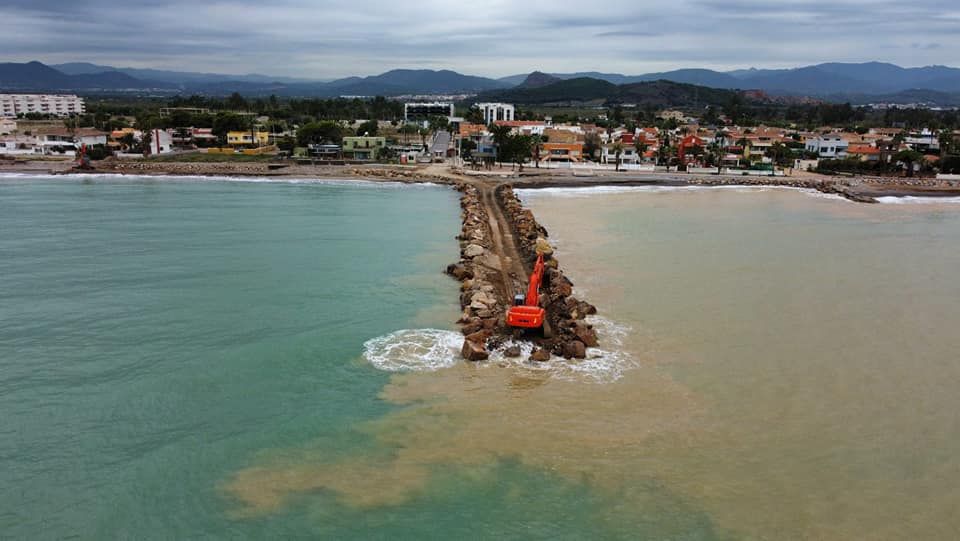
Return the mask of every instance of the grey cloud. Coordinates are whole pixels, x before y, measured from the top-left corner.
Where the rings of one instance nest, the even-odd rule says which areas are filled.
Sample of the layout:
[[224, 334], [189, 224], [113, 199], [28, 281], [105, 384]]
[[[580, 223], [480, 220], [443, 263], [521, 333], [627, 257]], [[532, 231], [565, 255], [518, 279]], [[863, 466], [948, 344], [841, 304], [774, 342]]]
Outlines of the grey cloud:
[[540, 69], [552, 71], [614, 71], [633, 73], [688, 67], [724, 69], [748, 67], [786, 67], [825, 61], [883, 60], [906, 65], [953, 63], [943, 52], [960, 49], [960, 4], [954, 0], [848, 0], [841, 2], [802, 0], [780, 3], [757, 0], [609, 0], [586, 9], [579, 0], [528, 0], [519, 5], [508, 0], [482, 0], [466, 5], [435, 0], [419, 0], [414, 6], [381, 0], [361, 2], [341, 0], [281, 0], [268, 3], [236, 0], [228, 5], [179, 0], [165, 2], [89, 0], [83, 4], [83, 16], [64, 16], [76, 12], [76, 3], [59, 0], [7, 0], [0, 4], [0, 48], [11, 61], [87, 61], [117, 65], [240, 73], [255, 72], [323, 78], [376, 73], [395, 67], [449, 68], [472, 74], [497, 76]]

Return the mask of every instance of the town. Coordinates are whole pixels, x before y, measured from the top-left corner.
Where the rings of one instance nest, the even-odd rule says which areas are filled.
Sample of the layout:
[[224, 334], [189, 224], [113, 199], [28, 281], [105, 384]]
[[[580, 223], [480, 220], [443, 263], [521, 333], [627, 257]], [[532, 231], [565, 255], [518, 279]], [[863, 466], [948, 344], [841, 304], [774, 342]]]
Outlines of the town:
[[[289, 160], [316, 165], [391, 163], [401, 165], [444, 162], [475, 170], [539, 168], [579, 171], [709, 173], [745, 176], [788, 176], [810, 172], [838, 175], [933, 177], [949, 181], [960, 179], [959, 134], [956, 111], [930, 111], [918, 108], [886, 108], [878, 112], [831, 104], [809, 105], [802, 121], [749, 119], [736, 108], [692, 110], [613, 107], [537, 109], [506, 103], [459, 101], [399, 101], [381, 97], [281, 101], [274, 97], [249, 101], [237, 93], [222, 100], [198, 97], [170, 99], [164, 102], [118, 103], [102, 99], [90, 104], [77, 95], [0, 94], [0, 155], [8, 159], [75, 160], [81, 148], [87, 160], [147, 160], [160, 158], [176, 161]], [[835, 123], [818, 125], [821, 118]]]

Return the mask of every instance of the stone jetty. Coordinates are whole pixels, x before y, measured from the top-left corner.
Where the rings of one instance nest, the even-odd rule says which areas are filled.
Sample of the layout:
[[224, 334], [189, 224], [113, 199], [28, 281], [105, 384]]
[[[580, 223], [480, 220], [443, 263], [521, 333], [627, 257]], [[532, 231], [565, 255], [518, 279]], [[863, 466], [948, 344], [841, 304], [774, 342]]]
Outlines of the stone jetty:
[[[597, 333], [584, 317], [597, 312], [595, 307], [573, 296], [573, 283], [561, 270], [545, 228], [537, 222], [531, 211], [525, 208], [508, 185], [495, 186], [471, 183], [457, 185], [461, 193], [462, 227], [459, 237], [461, 260], [448, 266], [446, 272], [461, 283], [460, 303], [463, 311], [458, 322], [465, 337], [461, 353], [465, 359], [477, 361], [487, 359], [492, 349], [503, 349], [505, 356], [519, 356], [518, 348], [504, 346], [508, 338], [527, 339], [536, 345], [529, 360], [544, 361], [549, 359], [551, 354], [571, 358], [585, 358], [586, 348], [598, 345]], [[508, 327], [504, 320], [515, 293], [525, 292], [528, 276], [539, 253], [544, 256], [546, 266], [542, 288], [541, 305], [547, 312], [547, 322], [544, 331], [524, 331]]]

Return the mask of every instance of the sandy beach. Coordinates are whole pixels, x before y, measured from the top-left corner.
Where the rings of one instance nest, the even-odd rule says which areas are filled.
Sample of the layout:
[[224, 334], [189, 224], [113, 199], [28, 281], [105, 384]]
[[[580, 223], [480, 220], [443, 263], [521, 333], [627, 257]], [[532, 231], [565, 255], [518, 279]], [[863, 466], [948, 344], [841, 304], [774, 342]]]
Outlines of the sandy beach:
[[522, 188], [661, 185], [668, 186], [701, 185], [707, 186], [726, 185], [782, 186], [814, 189], [843, 196], [855, 201], [868, 203], [879, 197], [953, 197], [960, 196], [960, 183], [929, 178], [879, 177], [837, 177], [800, 171], [788, 176], [750, 176], [649, 172], [578, 171], [525, 167], [522, 171], [506, 166], [477, 171], [440, 164], [402, 166], [373, 164], [355, 165], [306, 165], [289, 162], [211, 162], [125, 161], [111, 160], [93, 163], [93, 170], [77, 171], [72, 160], [0, 160], [0, 173], [26, 173], [67, 174], [78, 173], [193, 176], [248, 176], [290, 178], [329, 178], [400, 182], [458, 183], [470, 179], [508, 182]]

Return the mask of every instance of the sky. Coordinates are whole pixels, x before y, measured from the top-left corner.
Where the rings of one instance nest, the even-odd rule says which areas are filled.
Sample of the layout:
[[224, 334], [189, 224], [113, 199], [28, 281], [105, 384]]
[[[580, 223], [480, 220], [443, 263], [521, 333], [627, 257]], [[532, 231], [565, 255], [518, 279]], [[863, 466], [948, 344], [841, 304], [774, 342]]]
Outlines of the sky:
[[320, 79], [375, 74], [395, 68], [449, 69], [473, 75], [498, 77], [540, 70], [552, 72], [596, 71], [635, 74], [693, 67], [719, 69], [794, 67], [830, 61], [846, 62], [885, 61], [908, 67], [936, 64], [960, 66], [960, 0], [605, 0], [601, 2], [557, 0], [393, 1], [383, 0], [233, 0], [229, 2], [186, 0], [84, 0], [3, 0], [0, 6], [0, 62], [38, 61], [49, 63], [84, 61], [115, 66], [239, 74], [252, 73]]

